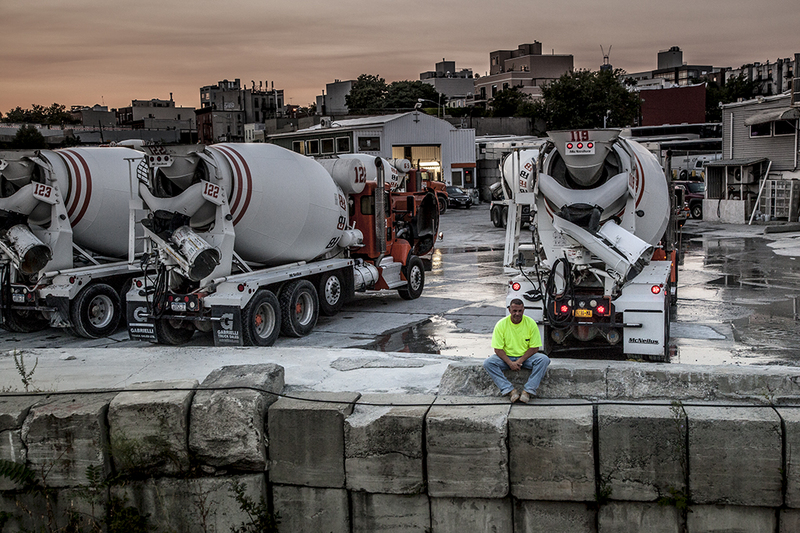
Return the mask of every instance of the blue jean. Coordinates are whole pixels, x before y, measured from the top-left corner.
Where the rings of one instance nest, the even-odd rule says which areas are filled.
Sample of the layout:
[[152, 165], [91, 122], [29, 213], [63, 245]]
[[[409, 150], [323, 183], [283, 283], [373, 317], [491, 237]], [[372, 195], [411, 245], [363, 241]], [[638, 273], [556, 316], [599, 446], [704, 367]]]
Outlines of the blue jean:
[[[530, 369], [531, 373], [529, 378], [524, 386], [524, 390], [534, 396], [543, 378], [550, 363], [550, 359], [544, 353], [538, 352], [527, 359], [522, 363], [523, 368]], [[510, 381], [506, 378], [503, 372], [511, 368], [496, 354], [493, 354], [483, 362], [483, 366], [488, 373], [503, 395], [507, 394], [513, 390], [513, 386]], [[513, 357], [509, 357], [510, 361], [515, 361], [520, 358]]]

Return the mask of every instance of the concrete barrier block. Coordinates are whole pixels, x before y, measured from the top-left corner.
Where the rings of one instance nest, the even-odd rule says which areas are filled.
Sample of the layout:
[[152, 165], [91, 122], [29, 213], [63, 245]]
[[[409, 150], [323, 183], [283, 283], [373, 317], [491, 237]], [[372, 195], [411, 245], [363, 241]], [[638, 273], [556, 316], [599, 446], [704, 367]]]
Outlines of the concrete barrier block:
[[800, 510], [796, 509], [781, 509], [779, 516], [779, 533], [795, 533], [800, 531]]
[[500, 533], [513, 531], [513, 516], [512, 504], [510, 498], [496, 499], [462, 498], [431, 498], [431, 533], [458, 533], [471, 532]]
[[[189, 449], [201, 463], [215, 467], [254, 471], [265, 470], [267, 465], [266, 440], [266, 415], [268, 406], [279, 398], [274, 393], [282, 393], [284, 386], [284, 368], [274, 364], [227, 366], [211, 372], [194, 395], [190, 412], [189, 435]], [[211, 391], [202, 389], [215, 387], [249, 387], [269, 392], [261, 392], [251, 389], [236, 389]]]
[[681, 406], [646, 406], [634, 405], [599, 405], [598, 412], [600, 475], [613, 500], [646, 501], [653, 502], [663, 496], [669, 496], [672, 491], [686, 492], [687, 459], [686, 440], [686, 418]]
[[[537, 393], [540, 398], [574, 398], [601, 399], [606, 397], [606, 381], [605, 374], [609, 364], [603, 362], [562, 360], [553, 360], [550, 365]], [[499, 396], [499, 391], [483, 367], [483, 358], [461, 362], [451, 363], [442, 375], [439, 388], [439, 395], [490, 396]], [[515, 372], [509, 371], [504, 373], [516, 388], [522, 389], [530, 374], [527, 369]]]
[[[26, 464], [27, 455], [27, 451], [22, 441], [21, 434], [21, 429], [11, 430], [0, 431], [0, 460], [8, 461], [22, 465]], [[3, 476], [0, 476], [0, 491], [12, 490], [20, 487], [20, 485]]]
[[716, 387], [712, 375], [715, 367], [696, 365], [643, 365], [631, 362], [616, 362], [609, 366], [607, 376], [608, 384], [608, 399], [630, 400], [643, 399], [667, 399], [678, 398], [684, 400], [710, 400], [717, 399]]
[[302, 532], [350, 533], [350, 523], [348, 499], [348, 492], [344, 489], [278, 485], [272, 485], [272, 491], [274, 508], [281, 521], [278, 531], [287, 533]]
[[244, 523], [249, 523], [248, 514], [241, 507], [233, 491], [234, 484], [240, 484], [245, 496], [254, 502], [266, 501], [266, 479], [263, 473], [249, 475], [209, 477], [187, 479], [165, 478], [152, 478], [141, 481], [131, 481], [122, 486], [111, 487], [111, 494], [139, 510], [140, 515], [147, 515], [147, 524], [156, 531], [173, 531], [179, 533], [189, 533], [195, 531], [230, 531], [232, 526], [239, 526]]
[[41, 397], [2, 397], [0, 400], [0, 432], [8, 430], [20, 429], [32, 406], [41, 400]]
[[281, 398], [270, 406], [268, 412], [268, 422], [270, 469], [270, 480], [274, 483], [302, 485], [316, 487], [341, 488], [345, 486], [344, 451], [344, 419], [352, 413], [353, 406], [360, 396], [358, 393], [337, 393], [310, 392], [294, 394], [300, 399]]
[[783, 420], [784, 429], [785, 451], [785, 463], [784, 468], [786, 480], [785, 503], [789, 508], [800, 508], [800, 409], [790, 408], [779, 408], [778, 413]]
[[44, 481], [50, 487], [61, 487], [87, 484], [86, 467], [101, 468], [105, 474], [110, 473], [111, 463], [107, 450], [108, 434], [106, 415], [114, 394], [102, 393], [98, 394], [80, 394], [54, 397], [32, 407], [22, 426], [21, 437], [27, 449], [27, 460], [30, 467], [39, 474], [46, 472]]
[[514, 533], [596, 533], [596, 510], [583, 503], [516, 500], [514, 508]]
[[676, 507], [662, 505], [655, 503], [625, 502], [614, 502], [601, 506], [598, 516], [598, 533], [636, 533], [640, 532], [657, 533], [679, 533], [683, 531], [680, 513]]
[[[430, 496], [445, 497], [501, 498], [508, 494], [509, 488], [507, 430], [507, 419], [511, 405], [507, 398], [439, 397], [431, 408], [426, 419], [428, 491]], [[490, 403], [490, 405], [468, 405], [475, 402]]]
[[431, 531], [430, 503], [427, 496], [423, 494], [373, 494], [365, 492], [351, 492], [353, 533], [396, 532], [413, 532], [426, 533]]
[[[108, 416], [110, 431], [110, 443], [115, 467], [118, 471], [169, 475], [188, 471], [190, 467], [188, 444], [188, 426], [190, 406], [198, 382], [194, 380], [174, 380], [133, 384], [115, 397], [109, 407]], [[154, 391], [141, 389], [167, 389], [162, 391]]]
[[744, 507], [725, 505], [692, 505], [687, 517], [687, 533], [736, 533], [740, 532], [755, 533], [775, 533], [777, 525], [775, 508]]
[[[436, 397], [432, 395], [404, 395], [370, 394], [361, 397], [355, 406], [352, 414], [346, 418], [344, 423], [346, 485], [349, 490], [391, 494], [415, 494], [425, 490], [424, 464], [424, 432], [425, 416]], [[396, 406], [382, 406], [365, 404], [403, 404]]]
[[544, 400], [534, 400], [527, 405], [515, 403], [508, 417], [510, 477], [511, 494], [517, 499], [532, 500], [593, 501], [596, 493], [593, 447], [593, 420], [591, 404], [579, 406], [564, 406], [543, 404]]
[[753, 506], [781, 506], [783, 502], [782, 491], [782, 436], [780, 418], [772, 409], [751, 407], [721, 407], [685, 406], [688, 419], [689, 461], [689, 480], [693, 501], [698, 504], [708, 503]]

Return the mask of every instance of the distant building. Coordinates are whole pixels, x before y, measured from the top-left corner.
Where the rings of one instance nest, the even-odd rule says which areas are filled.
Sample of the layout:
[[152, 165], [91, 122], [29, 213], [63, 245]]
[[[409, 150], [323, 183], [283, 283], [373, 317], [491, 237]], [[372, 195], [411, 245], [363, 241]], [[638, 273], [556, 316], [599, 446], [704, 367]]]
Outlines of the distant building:
[[725, 73], [725, 81], [743, 75], [748, 81], [754, 81], [758, 83], [757, 95], [768, 96], [777, 95], [791, 89], [792, 78], [796, 71], [796, 61], [789, 58], [779, 59], [774, 62], [767, 61], [766, 63], [757, 62], [745, 65], [737, 69], [728, 69]]
[[573, 70], [574, 61], [572, 55], [542, 54], [542, 44], [537, 41], [533, 43], [519, 45], [516, 50], [499, 50], [490, 52], [490, 70], [488, 76], [476, 77], [474, 81], [474, 99], [467, 104], [489, 102], [499, 91], [517, 87], [524, 93], [535, 99], [541, 98], [541, 90], [542, 86]]
[[116, 113], [112, 110], [110, 111], [107, 106], [102, 106], [96, 103], [93, 107], [83, 106], [71, 106], [70, 112], [73, 118], [79, 120], [81, 125], [95, 127], [115, 127], [117, 123]]
[[668, 49], [659, 51], [657, 61], [657, 69], [650, 71], [624, 74], [623, 79], [636, 81], [637, 87], [653, 84], [649, 80], [659, 80], [666, 87], [671, 85], [682, 86], [692, 85], [704, 80], [721, 69], [708, 65], [688, 65], [683, 63], [683, 53], [679, 46], [674, 46]]
[[447, 61], [443, 58], [441, 62], [436, 63], [434, 71], [428, 71], [420, 74], [420, 81], [433, 86], [436, 91], [442, 95], [447, 97], [446, 101], [442, 101], [440, 105], [446, 105], [450, 107], [464, 107], [465, 102], [468, 97], [473, 95], [474, 89], [474, 79], [472, 69], [466, 69], [456, 70], [455, 61]]
[[176, 107], [171, 94], [169, 99], [132, 100], [131, 106], [116, 109], [117, 123], [122, 126], [129, 126], [135, 129], [162, 130], [181, 130], [196, 131], [195, 107]]
[[201, 108], [197, 112], [197, 126], [200, 142], [208, 144], [226, 141], [241, 142], [245, 141], [244, 124], [263, 123], [268, 119], [281, 117], [285, 114], [283, 90], [277, 90], [268, 88], [268, 82], [260, 83], [257, 90], [253, 80], [251, 88], [242, 87], [240, 78], [233, 81], [223, 80], [216, 85], [205, 86], [200, 89]]
[[704, 123], [706, 119], [706, 84], [701, 84], [682, 87], [678, 86], [669, 88], [653, 89], [643, 89], [639, 91], [641, 105], [640, 110], [641, 122], [640, 126], [655, 126], [667, 124], [683, 124]]
[[317, 97], [317, 113], [322, 115], [331, 116], [340, 116], [347, 115], [349, 112], [346, 102], [346, 96], [350, 93], [353, 84], [356, 80], [348, 80], [342, 81], [337, 79], [332, 83], [326, 84], [326, 88], [324, 94]]

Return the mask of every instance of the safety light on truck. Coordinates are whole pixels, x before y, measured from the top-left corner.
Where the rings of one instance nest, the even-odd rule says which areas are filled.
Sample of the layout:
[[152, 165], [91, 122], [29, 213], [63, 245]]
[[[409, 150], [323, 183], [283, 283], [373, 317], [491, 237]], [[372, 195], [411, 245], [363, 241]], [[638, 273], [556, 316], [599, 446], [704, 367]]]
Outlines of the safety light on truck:
[[514, 282], [511, 286], [513, 291], [519, 291], [521, 288], [521, 284], [518, 282]]
[[661, 292], [662, 288], [661, 285], [653, 285], [651, 288], [651, 292], [655, 295], [657, 295]]

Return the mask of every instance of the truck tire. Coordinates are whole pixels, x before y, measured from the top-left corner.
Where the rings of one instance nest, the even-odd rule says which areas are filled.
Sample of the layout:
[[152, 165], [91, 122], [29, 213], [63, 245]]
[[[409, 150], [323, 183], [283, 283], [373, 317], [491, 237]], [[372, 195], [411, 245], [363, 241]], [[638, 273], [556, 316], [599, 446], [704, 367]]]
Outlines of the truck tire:
[[121, 314], [121, 304], [119, 295], [116, 290], [107, 284], [99, 283], [93, 283], [81, 290], [71, 304], [70, 309], [70, 317], [75, 333], [82, 337], [92, 339], [104, 337], [113, 333], [119, 325]]
[[328, 316], [334, 316], [340, 311], [344, 303], [345, 295], [345, 286], [344, 279], [341, 272], [337, 271], [324, 273], [320, 279], [318, 285], [319, 307], [321, 315]]
[[492, 224], [493, 222], [494, 227], [498, 228], [502, 227], [502, 221], [500, 208], [497, 206], [493, 206], [490, 213]]
[[421, 259], [415, 255], [410, 255], [406, 265], [403, 267], [402, 271], [407, 280], [404, 288], [398, 290], [399, 295], [405, 300], [412, 300], [417, 298], [422, 294], [424, 287], [424, 265]]
[[296, 280], [285, 285], [280, 291], [279, 300], [281, 315], [281, 331], [285, 336], [298, 337], [305, 336], [311, 332], [316, 324], [319, 313], [319, 301], [316, 289], [312, 283], [306, 280]]
[[195, 329], [193, 325], [185, 323], [181, 320], [165, 319], [159, 319], [155, 321], [155, 328], [157, 340], [160, 344], [175, 345], [181, 345], [186, 343], [191, 339], [194, 334]]
[[42, 316], [38, 311], [32, 310], [7, 310], [4, 315], [5, 320], [2, 327], [8, 331], [16, 333], [30, 333], [43, 330], [49, 326], [49, 321]]
[[279, 335], [281, 328], [281, 313], [278, 298], [270, 290], [259, 290], [245, 307], [242, 314], [242, 324], [243, 338], [245, 345], [256, 346], [272, 346]]
[[439, 212], [440, 215], [446, 213], [448, 206], [448, 201], [445, 197], [437, 195], [438, 204]]
[[504, 206], [502, 210], [502, 227], [505, 228], [507, 227], [508, 219], [508, 206]]
[[683, 169], [685, 170], [681, 170], [679, 174], [679, 179], [683, 181], [684, 181], [688, 179], [688, 174], [687, 170]]
[[694, 204], [691, 208], [691, 214], [692, 218], [697, 219], [702, 219], [703, 214], [702, 211], [702, 204], [698, 202]]

